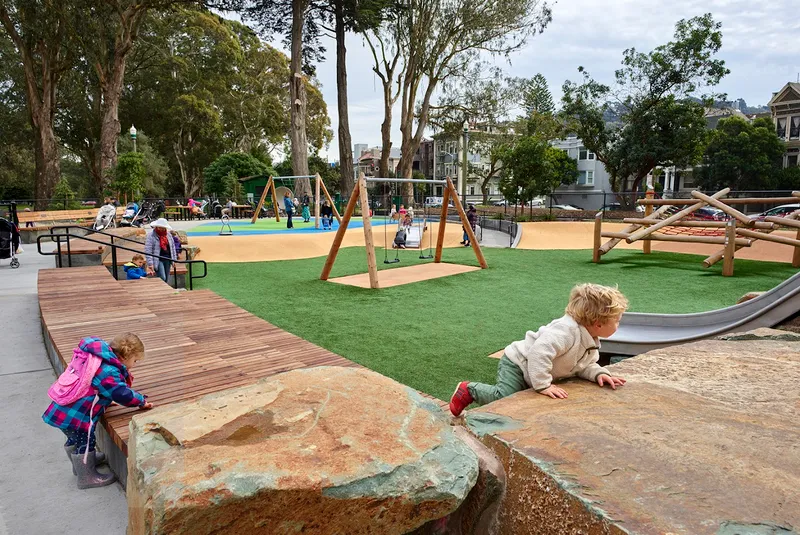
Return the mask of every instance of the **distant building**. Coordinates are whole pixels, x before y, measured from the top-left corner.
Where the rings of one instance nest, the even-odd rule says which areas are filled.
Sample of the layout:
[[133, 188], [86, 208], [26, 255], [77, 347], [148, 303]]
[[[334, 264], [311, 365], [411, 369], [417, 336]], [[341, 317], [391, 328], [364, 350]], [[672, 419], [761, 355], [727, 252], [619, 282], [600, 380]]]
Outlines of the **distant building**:
[[793, 83], [789, 82], [782, 89], [774, 94], [768, 105], [773, 119], [778, 137], [784, 140], [787, 146], [783, 161], [784, 167], [798, 166], [798, 156], [800, 156], [800, 83]]
[[363, 153], [369, 150], [368, 144], [354, 144], [353, 148], [353, 152], [354, 162], [357, 162]]
[[571, 204], [587, 210], [601, 209], [604, 203], [609, 203], [616, 200], [607, 195], [612, 191], [610, 183], [610, 177], [603, 164], [596, 159], [596, 155], [585, 147], [580, 139], [574, 136], [568, 136], [567, 138], [553, 142], [554, 147], [562, 150], [571, 158], [577, 161], [579, 174], [576, 184], [561, 186], [554, 191], [554, 204]]
[[[356, 173], [362, 172], [367, 176], [376, 177], [380, 167], [380, 162], [382, 149], [379, 147], [373, 147], [363, 152], [356, 160]], [[391, 148], [388, 165], [388, 169], [391, 176], [394, 176], [400, 159], [401, 153], [399, 148]]]
[[434, 140], [423, 139], [414, 155], [412, 166], [413, 171], [419, 171], [424, 175], [426, 179], [433, 179], [434, 173]]
[[[453, 181], [457, 191], [461, 194], [464, 177], [462, 169], [463, 151], [463, 134], [452, 135], [438, 134], [433, 141], [433, 178], [441, 180], [450, 177]], [[490, 167], [490, 156], [472, 152], [468, 141], [467, 156], [471, 173], [477, 170], [484, 174]], [[466, 176], [466, 191], [468, 199], [474, 196], [482, 196], [480, 177], [474, 174]], [[503, 172], [499, 172], [488, 183], [488, 196], [502, 196], [499, 190], [499, 182]], [[487, 125], [471, 124], [469, 132], [493, 133], [493, 128]], [[442, 195], [442, 186], [436, 186], [433, 192], [437, 197]]]

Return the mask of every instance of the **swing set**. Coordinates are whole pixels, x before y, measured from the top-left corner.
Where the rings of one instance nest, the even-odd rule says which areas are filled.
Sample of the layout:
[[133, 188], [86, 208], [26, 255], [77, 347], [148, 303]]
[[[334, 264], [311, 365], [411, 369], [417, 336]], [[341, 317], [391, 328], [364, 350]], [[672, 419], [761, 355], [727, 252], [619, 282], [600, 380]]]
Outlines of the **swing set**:
[[[428, 209], [425, 205], [423, 215], [421, 219], [417, 219], [417, 228], [419, 235], [419, 241], [417, 247], [411, 247], [419, 249], [419, 259], [433, 259], [432, 232], [429, 232], [429, 244], [427, 252], [424, 249], [424, 232], [427, 227], [428, 217]], [[384, 225], [384, 264], [392, 264], [401, 262], [399, 252], [401, 248], [394, 243], [394, 238], [392, 238], [391, 247], [395, 249], [395, 257], [390, 260], [389, 255], [390, 244], [388, 234], [389, 218]], [[403, 216], [397, 211], [398, 230], [403, 226]], [[393, 206], [393, 200], [397, 197], [393, 190], [387, 203], [387, 206]]]
[[[445, 186], [437, 237], [437, 243], [434, 255], [423, 256], [421, 249], [420, 258], [433, 258], [436, 264], [441, 264], [449, 201], [453, 200], [463, 226], [467, 234], [479, 264], [483, 270], [488, 267], [480, 246], [469, 223], [465, 212], [458, 198], [458, 194], [450, 178], [443, 180], [391, 178], [368, 178], [361, 173], [351, 195], [320, 276], [320, 280], [328, 280], [349, 223], [355, 210], [356, 204], [359, 200], [362, 208], [362, 214], [366, 249], [370, 288], [375, 289], [380, 288], [377, 268], [377, 262], [373, 240], [369, 198], [367, 188], [368, 183], [388, 182], [393, 183], [420, 183], [441, 185]], [[388, 253], [385, 253], [385, 263], [395, 263], [400, 261], [396, 254], [396, 261], [388, 260]], [[432, 233], [428, 242], [432, 244]], [[422, 240], [422, 230], [419, 238]]]
[[319, 173], [312, 175], [282, 176], [274, 177], [270, 175], [251, 220], [251, 224], [255, 224], [266, 199], [268, 192], [271, 194], [274, 210], [274, 214], [276, 222], [280, 222], [279, 206], [275, 185], [275, 181], [280, 181], [310, 178], [315, 179], [315, 199], [314, 204], [315, 228], [320, 229], [320, 191], [321, 189], [332, 208], [333, 214], [341, 226], [342, 219], [329, 192], [328, 191]]

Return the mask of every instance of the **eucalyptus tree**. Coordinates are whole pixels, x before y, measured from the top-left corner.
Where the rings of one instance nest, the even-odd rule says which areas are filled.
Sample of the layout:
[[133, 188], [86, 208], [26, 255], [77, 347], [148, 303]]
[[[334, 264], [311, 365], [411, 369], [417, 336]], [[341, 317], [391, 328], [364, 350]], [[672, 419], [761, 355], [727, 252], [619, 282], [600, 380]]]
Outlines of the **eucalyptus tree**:
[[[400, 129], [402, 137], [401, 158], [398, 167], [398, 175], [411, 178], [414, 155], [420, 144], [428, 122], [432, 99], [438, 86], [449, 79], [462, 76], [480, 59], [481, 54], [505, 56], [523, 47], [531, 36], [543, 31], [551, 19], [551, 10], [545, 0], [509, 0], [501, 2], [486, 0], [467, 2], [456, 0], [407, 0], [395, 19], [383, 28], [383, 42], [392, 42], [391, 49], [399, 51], [401, 66], [397, 71], [400, 90]], [[412, 194], [412, 189], [409, 183], [406, 194]], [[381, 70], [383, 66], [376, 63], [376, 69]]]

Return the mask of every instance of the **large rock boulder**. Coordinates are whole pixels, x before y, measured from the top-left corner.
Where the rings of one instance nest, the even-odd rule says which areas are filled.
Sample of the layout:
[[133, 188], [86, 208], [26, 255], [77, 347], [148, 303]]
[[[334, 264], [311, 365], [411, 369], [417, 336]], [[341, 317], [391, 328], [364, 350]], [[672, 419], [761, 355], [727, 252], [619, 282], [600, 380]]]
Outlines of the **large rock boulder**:
[[455, 436], [440, 408], [411, 389], [371, 371], [353, 368], [319, 367], [280, 374], [253, 384], [141, 414], [132, 419], [128, 451], [129, 534], [213, 535], [232, 534], [404, 534], [456, 510], [474, 486], [478, 473], [478, 459], [471, 449]]
[[760, 331], [726, 340], [710, 340], [652, 351], [609, 367], [629, 382], [615, 391], [583, 380], [571, 380], [562, 385], [569, 393], [568, 399], [554, 400], [529, 390], [469, 412], [466, 418], [472, 430], [498, 455], [506, 470], [508, 488], [500, 513], [501, 534], [659, 534], [708, 535], [791, 534], [800, 526], [800, 344], [774, 332]]

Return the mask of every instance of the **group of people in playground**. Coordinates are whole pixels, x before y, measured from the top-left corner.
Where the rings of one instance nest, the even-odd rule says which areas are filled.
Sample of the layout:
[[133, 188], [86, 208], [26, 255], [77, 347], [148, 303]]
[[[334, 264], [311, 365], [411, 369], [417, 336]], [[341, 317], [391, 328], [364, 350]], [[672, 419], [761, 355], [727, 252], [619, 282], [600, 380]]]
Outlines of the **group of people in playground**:
[[[311, 220], [310, 205], [310, 199], [308, 195], [303, 195], [302, 206], [298, 199], [292, 197], [291, 192], [285, 191], [283, 200], [284, 204], [284, 209], [287, 219], [287, 229], [293, 229], [294, 225], [292, 220], [292, 216], [297, 213], [298, 208], [301, 208], [301, 215], [303, 222], [307, 223]], [[321, 205], [320, 212], [323, 230], [332, 230], [333, 212], [333, 208], [328, 200], [324, 200]]]
[[[392, 246], [394, 248], [405, 249], [407, 239], [408, 231], [413, 225], [413, 207], [406, 208], [402, 203], [399, 212], [393, 203], [390, 215], [391, 219], [399, 221], [398, 229], [395, 235]], [[470, 204], [466, 213], [468, 222], [474, 234], [477, 222], [477, 212], [475, 206]], [[467, 230], [462, 225], [463, 237], [460, 245], [467, 247], [471, 247], [471, 242]]]
[[[466, 381], [459, 383], [448, 405], [453, 416], [458, 417], [471, 403], [487, 404], [528, 388], [556, 400], [566, 400], [569, 396], [568, 391], [557, 383], [561, 379], [578, 377], [615, 390], [627, 382], [599, 364], [599, 338], [609, 337], [617, 330], [621, 316], [628, 306], [627, 299], [618, 289], [594, 284], [579, 284], [572, 289], [564, 315], [535, 331], [528, 331], [523, 339], [513, 342], [506, 347], [498, 365], [496, 384], [492, 385]], [[132, 388], [133, 378], [130, 370], [145, 357], [145, 347], [137, 335], [127, 332], [108, 342], [94, 337], [83, 338], [75, 349], [69, 367], [47, 391], [52, 401], [43, 415], [44, 422], [61, 430], [67, 438], [64, 447], [77, 479], [78, 488], [84, 489], [111, 484], [115, 479], [114, 474], [97, 471], [97, 466], [106, 461], [105, 455], [96, 450], [95, 430], [98, 420], [111, 403], [142, 409], [153, 408], [146, 396]]]

